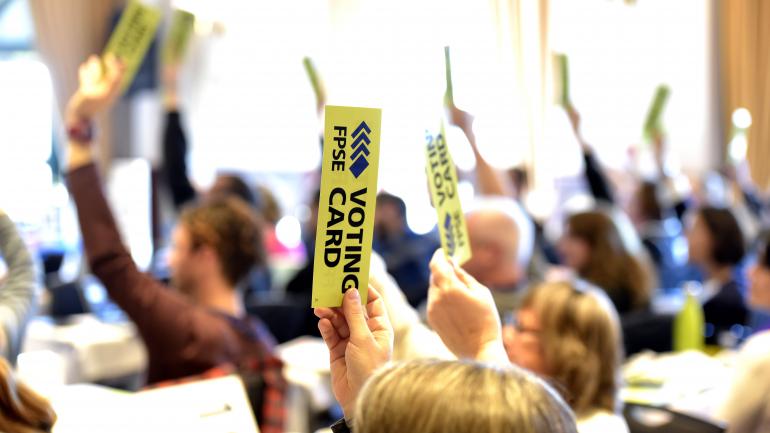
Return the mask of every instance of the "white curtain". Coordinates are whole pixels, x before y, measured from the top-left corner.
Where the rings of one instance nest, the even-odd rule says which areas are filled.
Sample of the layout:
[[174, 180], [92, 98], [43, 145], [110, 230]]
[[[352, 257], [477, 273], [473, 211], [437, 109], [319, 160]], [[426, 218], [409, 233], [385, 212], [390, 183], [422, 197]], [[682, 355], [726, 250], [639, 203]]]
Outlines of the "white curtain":
[[[105, 45], [110, 17], [116, 6], [120, 6], [122, 2], [117, 0], [69, 0], [65, 1], [47, 0], [30, 0], [30, 7], [34, 21], [37, 47], [39, 52], [50, 70], [58, 106], [58, 116], [62, 115], [68, 99], [77, 88], [78, 82], [77, 72], [79, 64], [92, 54], [99, 54]], [[102, 163], [105, 167], [110, 158], [110, 139], [111, 131], [109, 119], [105, 117], [97, 118], [99, 155]]]

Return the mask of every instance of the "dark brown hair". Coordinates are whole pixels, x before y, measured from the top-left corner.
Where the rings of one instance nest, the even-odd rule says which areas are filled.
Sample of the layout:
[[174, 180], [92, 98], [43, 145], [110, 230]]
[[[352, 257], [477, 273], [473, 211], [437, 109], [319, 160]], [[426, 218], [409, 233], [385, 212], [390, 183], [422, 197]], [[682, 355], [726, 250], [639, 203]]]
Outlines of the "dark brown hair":
[[617, 227], [610, 217], [601, 212], [595, 211], [574, 214], [568, 219], [567, 226], [568, 234], [585, 242], [589, 248], [589, 258], [587, 264], [577, 271], [582, 278], [598, 286], [606, 291], [620, 313], [647, 307], [650, 298], [653, 282], [653, 278], [638, 259], [631, 254], [625, 247]]
[[658, 192], [658, 187], [656, 183], [649, 181], [644, 181], [639, 186], [635, 199], [638, 203], [639, 210], [644, 219], [648, 221], [659, 221], [663, 219], [664, 215], [663, 207], [661, 205]]
[[242, 200], [233, 196], [216, 196], [200, 204], [185, 209], [180, 218], [180, 222], [190, 233], [193, 248], [198, 248], [204, 244], [214, 249], [220, 262], [224, 276], [230, 284], [237, 285], [249, 272], [253, 266], [263, 264], [266, 259], [266, 255], [263, 238], [263, 225], [260, 218], [253, 209]]
[[697, 214], [704, 223], [710, 235], [712, 242], [712, 249], [710, 253], [711, 259], [717, 264], [734, 266], [740, 263], [745, 254], [745, 239], [737, 221], [732, 212], [728, 209], [707, 206], [699, 209]]

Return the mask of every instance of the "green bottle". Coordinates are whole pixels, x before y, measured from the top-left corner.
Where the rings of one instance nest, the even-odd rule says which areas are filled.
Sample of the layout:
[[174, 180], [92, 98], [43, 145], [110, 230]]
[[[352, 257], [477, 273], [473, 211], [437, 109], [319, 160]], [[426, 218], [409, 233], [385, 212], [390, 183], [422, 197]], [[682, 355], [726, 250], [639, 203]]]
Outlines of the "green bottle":
[[705, 323], [703, 310], [697, 295], [700, 288], [700, 284], [691, 282], [684, 285], [685, 301], [682, 309], [675, 317], [674, 322], [673, 347], [674, 351], [696, 350], [703, 351], [704, 347], [704, 337]]

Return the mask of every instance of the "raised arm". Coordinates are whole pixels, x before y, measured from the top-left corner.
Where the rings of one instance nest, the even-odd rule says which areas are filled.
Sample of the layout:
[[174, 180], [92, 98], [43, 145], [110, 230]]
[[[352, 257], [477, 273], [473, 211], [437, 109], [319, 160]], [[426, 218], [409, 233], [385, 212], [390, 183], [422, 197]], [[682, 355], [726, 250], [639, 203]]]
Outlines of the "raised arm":
[[603, 201], [611, 204], [615, 203], [613, 192], [602, 167], [596, 158], [592, 148], [583, 137], [581, 130], [581, 119], [579, 114], [573, 106], [568, 106], [567, 111], [574, 133], [580, 144], [583, 155], [584, 165], [584, 175], [592, 195], [597, 201]]
[[22, 335], [27, 322], [33, 313], [38, 292], [38, 287], [34, 262], [18, 232], [14, 222], [0, 209], [0, 255], [7, 265], [8, 271], [6, 278], [0, 285], [0, 354], [5, 357], [13, 363], [20, 349]]
[[512, 192], [499, 172], [487, 162], [480, 152], [477, 145], [473, 125], [474, 118], [471, 114], [460, 109], [452, 105], [449, 107], [451, 124], [455, 125], [463, 131], [471, 145], [476, 162], [476, 167], [477, 185], [480, 194], [491, 196], [511, 196]]
[[198, 196], [189, 178], [186, 159], [188, 150], [187, 141], [179, 110], [178, 91], [178, 65], [166, 65], [163, 71], [163, 103], [165, 111], [165, 122], [163, 136], [163, 164], [166, 177], [174, 204], [179, 209], [186, 203], [193, 201]]
[[219, 340], [212, 335], [218, 330], [206, 329], [199, 319], [200, 312], [190, 307], [189, 302], [178, 293], [170, 290], [138, 269], [122, 241], [115, 221], [102, 190], [100, 179], [94, 164], [89, 134], [91, 119], [98, 113], [107, 112], [118, 95], [122, 67], [116, 60], [108, 58], [104, 61], [106, 71], [103, 75], [99, 58], [91, 57], [80, 69], [80, 88], [70, 101], [66, 117], [70, 138], [68, 142], [68, 184], [76, 206], [86, 254], [92, 272], [102, 281], [110, 296], [129, 316], [137, 326], [151, 352], [154, 347], [164, 347], [168, 349], [157, 353], [176, 353], [172, 348], [178, 349], [178, 354], [173, 356], [182, 356], [182, 349], [206, 351]]

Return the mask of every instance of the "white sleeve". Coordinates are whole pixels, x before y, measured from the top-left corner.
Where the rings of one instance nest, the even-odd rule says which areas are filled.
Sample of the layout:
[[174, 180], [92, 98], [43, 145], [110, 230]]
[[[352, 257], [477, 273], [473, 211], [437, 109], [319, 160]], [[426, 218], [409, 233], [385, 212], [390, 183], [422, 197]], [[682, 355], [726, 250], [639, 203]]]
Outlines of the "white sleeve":
[[394, 329], [395, 338], [393, 360], [400, 361], [428, 358], [439, 359], [456, 359], [443, 343], [438, 335], [421, 322], [417, 311], [409, 304], [395, 280], [387, 272], [383, 260], [377, 255], [373, 253], [371, 258], [370, 275], [370, 282], [383, 296], [390, 321]]
[[759, 343], [766, 344], [770, 339], [770, 335], [765, 335], [758, 339], [750, 339], [742, 349], [735, 366], [735, 372], [732, 386], [727, 398], [724, 403], [717, 411], [717, 418], [726, 421], [728, 425], [728, 433], [747, 433], [760, 431], [760, 427], [767, 422], [768, 410], [768, 403], [770, 396], [770, 350], [766, 347], [758, 347]]

